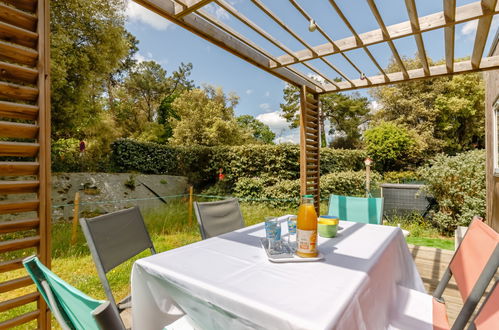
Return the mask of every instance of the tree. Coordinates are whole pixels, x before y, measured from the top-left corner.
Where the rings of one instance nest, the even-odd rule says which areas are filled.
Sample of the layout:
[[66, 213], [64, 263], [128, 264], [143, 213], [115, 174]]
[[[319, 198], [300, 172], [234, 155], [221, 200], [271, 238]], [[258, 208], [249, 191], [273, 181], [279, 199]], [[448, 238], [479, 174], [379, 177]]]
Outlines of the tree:
[[[471, 74], [460, 75], [423, 80], [379, 87], [372, 90], [371, 94], [382, 107], [374, 116], [374, 120], [378, 122], [387, 121], [392, 121], [415, 129], [426, 145], [425, 149], [427, 154], [432, 154], [443, 151], [451, 154], [471, 149], [484, 147], [484, 89], [482, 76], [479, 72]], [[421, 67], [418, 58], [403, 60], [407, 69], [413, 69]], [[394, 62], [388, 66], [387, 72], [395, 72], [398, 67]]]
[[99, 120], [103, 105], [101, 100], [108, 77], [116, 72], [133, 47], [129, 33], [124, 28], [125, 19], [124, 12], [126, 4], [125, 0], [96, 1], [92, 0], [51, 0], [51, 76], [52, 98], [52, 132], [54, 138], [85, 137], [85, 128]]
[[[366, 97], [362, 97], [357, 93], [349, 95], [338, 93], [332, 93], [320, 96], [321, 106], [319, 118], [321, 129], [321, 138], [324, 147], [326, 142], [325, 127], [324, 123], [327, 119], [331, 125], [328, 133], [336, 136], [336, 141], [342, 141], [341, 145], [337, 142], [333, 141], [332, 145], [350, 149], [359, 147], [361, 143], [360, 140], [361, 134], [359, 126], [366, 122], [368, 118], [369, 108], [369, 103]], [[300, 104], [299, 89], [289, 84], [284, 87], [284, 103], [279, 105], [283, 113], [283, 117], [289, 122], [291, 128], [295, 128], [299, 126], [299, 116]]]
[[173, 128], [173, 135], [169, 142], [174, 145], [203, 145], [207, 146], [224, 145], [240, 145], [252, 140], [251, 134], [246, 130], [239, 126], [234, 116], [234, 108], [238, 102], [238, 97], [234, 94], [230, 94], [226, 95], [221, 88], [215, 88], [211, 86], [206, 86], [202, 89], [195, 89], [186, 91], [179, 95], [172, 103], [173, 108], [178, 115], [180, 119], [170, 118], [171, 124]]
[[364, 142], [369, 156], [373, 158], [375, 168], [382, 171], [399, 170], [411, 163], [416, 155], [417, 151], [417, 143], [412, 132], [400, 125], [390, 122], [383, 122], [364, 131]]
[[243, 115], [236, 118], [238, 124], [243, 128], [249, 131], [252, 135], [255, 140], [262, 143], [267, 144], [273, 144], [273, 140], [275, 139], [275, 133], [272, 132], [269, 127], [257, 119], [250, 115]]

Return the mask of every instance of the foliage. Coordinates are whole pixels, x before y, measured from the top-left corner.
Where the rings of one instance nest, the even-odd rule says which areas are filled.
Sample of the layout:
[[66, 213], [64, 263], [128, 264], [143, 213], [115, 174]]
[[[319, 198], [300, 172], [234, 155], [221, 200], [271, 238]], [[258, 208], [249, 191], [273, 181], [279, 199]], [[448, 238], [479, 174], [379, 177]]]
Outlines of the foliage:
[[368, 154], [374, 161], [374, 167], [379, 170], [383, 171], [394, 170], [398, 170], [405, 167], [414, 157], [416, 152], [416, 144], [414, 136], [409, 130], [402, 126], [389, 122], [383, 122], [378, 125], [367, 129], [364, 133], [364, 141]]
[[[300, 192], [300, 183], [298, 179], [291, 180], [289, 179], [279, 180], [273, 177], [256, 177], [250, 178], [246, 177], [242, 177], [234, 184], [234, 195], [241, 198], [260, 199], [268, 199], [275, 205], [295, 204], [299, 202]], [[328, 198], [330, 194], [346, 195], [353, 196], [365, 196], [365, 181], [366, 175], [365, 171], [345, 171], [341, 172], [335, 172], [327, 174], [321, 176], [320, 183], [321, 198]], [[381, 178], [378, 173], [372, 173], [371, 180], [371, 186], [374, 190]]]
[[[439, 152], [454, 153], [466, 150], [484, 147], [484, 88], [482, 75], [478, 73], [429, 79], [374, 88], [371, 93], [381, 108], [375, 115], [374, 119], [376, 122], [391, 121], [414, 129], [424, 142], [424, 151], [431, 154]], [[413, 69], [421, 67], [420, 63], [418, 58], [404, 60], [407, 69]], [[398, 71], [398, 65], [393, 61], [386, 70], [390, 72]], [[434, 63], [430, 59], [430, 65]]]
[[123, 60], [136, 50], [135, 46], [136, 42], [124, 27], [125, 20], [124, 11], [126, 4], [124, 0], [95, 1], [90, 0], [52, 0], [51, 5], [51, 68], [52, 106], [52, 131], [55, 139], [72, 137], [81, 138], [85, 137], [85, 128], [99, 119], [97, 115], [103, 108], [101, 100], [108, 78], [122, 68]]
[[171, 123], [173, 130], [173, 135], [170, 141], [172, 145], [181, 145], [185, 146], [196, 145], [210, 146], [223, 145], [240, 145], [250, 141], [252, 139], [250, 133], [238, 125], [234, 115], [234, 108], [238, 102], [238, 97], [234, 94], [226, 95], [221, 88], [215, 88], [211, 86], [206, 86], [202, 89], [194, 89], [180, 94], [175, 100], [172, 105], [176, 113], [180, 119], [171, 118]]
[[[112, 167], [121, 172], [129, 172], [134, 171], [147, 174], [164, 174], [188, 176], [192, 183], [202, 186], [216, 182], [218, 170], [222, 168], [228, 185], [230, 186], [243, 177], [269, 177], [277, 179], [299, 179], [299, 146], [290, 144], [270, 145], [221, 146], [213, 147], [197, 146], [183, 147], [169, 146], [122, 139], [115, 141], [112, 145]], [[323, 174], [344, 170], [359, 170], [363, 168], [364, 152], [355, 150], [339, 150], [324, 148], [321, 152], [321, 170]]]
[[109, 160], [107, 156], [102, 155], [101, 151], [95, 146], [94, 142], [87, 142], [85, 152], [79, 152], [79, 145], [80, 141], [78, 139], [70, 138], [68, 139], [59, 139], [52, 142], [51, 151], [52, 171], [57, 172], [86, 172], [109, 171]]
[[419, 170], [418, 173], [426, 182], [426, 187], [429, 193], [435, 197], [439, 205], [437, 213], [433, 217], [435, 222], [443, 232], [451, 233], [457, 226], [467, 226], [475, 215], [485, 217], [486, 198], [485, 177], [485, 150], [476, 150], [462, 153], [455, 156], [438, 155], [429, 165]]
[[272, 132], [269, 127], [257, 119], [250, 115], [243, 115], [236, 118], [238, 124], [245, 129], [250, 131], [253, 137], [256, 141], [261, 142], [265, 144], [273, 144], [273, 140], [275, 139], [275, 133]]
[[421, 179], [416, 171], [391, 171], [389, 172], [384, 172], [383, 175], [383, 180], [382, 178], [383, 183], [408, 183], [421, 181]]
[[[369, 108], [369, 103], [367, 98], [361, 96], [357, 93], [349, 94], [335, 93], [321, 95], [320, 99], [322, 105], [320, 109], [319, 118], [321, 126], [321, 141], [326, 142], [324, 123], [327, 119], [330, 124], [329, 134], [335, 136], [331, 146], [349, 149], [357, 148], [361, 145], [360, 136], [361, 138], [360, 126], [366, 122], [368, 118]], [[283, 117], [290, 123], [290, 127], [294, 128], [299, 126], [299, 112], [300, 106], [299, 89], [294, 86], [287, 84], [283, 90], [284, 96], [284, 103], [279, 105], [283, 113]]]

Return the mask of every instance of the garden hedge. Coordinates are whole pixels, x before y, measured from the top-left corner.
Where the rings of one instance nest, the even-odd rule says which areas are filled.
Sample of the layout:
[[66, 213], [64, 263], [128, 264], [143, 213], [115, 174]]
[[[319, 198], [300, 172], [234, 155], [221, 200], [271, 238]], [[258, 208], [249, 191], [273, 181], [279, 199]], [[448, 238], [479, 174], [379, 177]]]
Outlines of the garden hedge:
[[[138, 172], [148, 174], [163, 174], [187, 176], [191, 182], [199, 186], [204, 186], [216, 182], [218, 171], [222, 167], [226, 179], [231, 186], [241, 178], [262, 177], [268, 176], [281, 180], [293, 180], [299, 178], [299, 146], [291, 144], [230, 146], [208, 147], [199, 146], [193, 147], [174, 147], [152, 143], [146, 143], [123, 139], [113, 142], [111, 159], [113, 168], [120, 172]], [[339, 171], [358, 171], [364, 167], [363, 161], [366, 155], [364, 151], [323, 148], [320, 153], [321, 161], [321, 173], [326, 174]]]

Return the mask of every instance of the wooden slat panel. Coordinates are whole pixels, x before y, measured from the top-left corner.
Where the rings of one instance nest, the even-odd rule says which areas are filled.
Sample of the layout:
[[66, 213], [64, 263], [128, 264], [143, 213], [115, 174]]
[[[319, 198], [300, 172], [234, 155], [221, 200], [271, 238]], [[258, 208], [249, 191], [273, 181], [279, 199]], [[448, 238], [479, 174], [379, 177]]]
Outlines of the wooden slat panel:
[[9, 320], [4, 321], [0, 323], [0, 329], [7, 329], [27, 323], [38, 318], [40, 314], [40, 310], [35, 310], [35, 311], [27, 313]]
[[33, 157], [37, 156], [39, 148], [39, 144], [37, 143], [10, 142], [0, 141], [0, 156], [10, 156], [29, 157]]
[[23, 268], [24, 267], [22, 263], [24, 257], [20, 258], [7, 261], [0, 262], [0, 273], [4, 273], [5, 272]]
[[31, 31], [35, 31], [36, 29], [37, 20], [36, 16], [10, 6], [0, 2], [0, 20], [8, 23]]
[[38, 106], [31, 105], [11, 102], [4, 101], [0, 101], [0, 117], [4, 117], [18, 119], [36, 120], [38, 116]]
[[24, 10], [30, 12], [35, 12], [37, 4], [37, 0], [1, 0], [4, 2], [12, 5], [19, 9]]
[[37, 137], [39, 128], [37, 125], [28, 124], [11, 122], [0, 121], [0, 137], [18, 138], [22, 138], [33, 139]]
[[0, 81], [0, 97], [18, 100], [27, 101], [36, 101], [38, 94], [38, 89], [36, 88], [21, 85]]
[[38, 56], [38, 52], [32, 49], [25, 47], [20, 46], [6, 42], [0, 40], [0, 59], [6, 59], [10, 61], [13, 61], [17, 63], [26, 65], [30, 66], [35, 67]]
[[19, 250], [28, 248], [35, 247], [37, 246], [40, 240], [40, 236], [35, 236], [31, 237], [28, 237], [19, 239], [4, 241], [0, 242], [0, 253]]
[[39, 219], [27, 219], [23, 220], [3, 221], [0, 224], [0, 234], [8, 233], [12, 232], [29, 230], [30, 229], [34, 229], [38, 228], [39, 224]]
[[38, 299], [39, 295], [38, 291], [28, 294], [12, 299], [0, 302], [0, 312], [2, 312], [18, 307], [34, 302]]
[[[0, 194], [13, 194], [30, 193], [34, 193], [38, 191], [39, 181], [0, 181]], [[2, 223], [0, 223], [1, 228]]]
[[18, 213], [36, 211], [38, 210], [39, 202], [38, 200], [23, 200], [21, 201], [16, 201], [0, 202], [0, 214]]
[[5, 80], [16, 82], [32, 84], [36, 84], [38, 77], [38, 71], [35, 69], [23, 66], [16, 65], [11, 63], [0, 61], [0, 79]]
[[3, 293], [14, 290], [31, 285], [32, 283], [33, 285], [33, 281], [29, 275], [27, 276], [26, 276], [7, 281], [3, 282], [0, 283], [0, 293]]
[[37, 162], [0, 162], [0, 175], [5, 176], [14, 176], [35, 175], [38, 173], [39, 165]]
[[30, 31], [10, 24], [0, 21], [0, 39], [27, 47], [31, 48], [35, 48], [37, 44], [38, 34], [35, 32]]

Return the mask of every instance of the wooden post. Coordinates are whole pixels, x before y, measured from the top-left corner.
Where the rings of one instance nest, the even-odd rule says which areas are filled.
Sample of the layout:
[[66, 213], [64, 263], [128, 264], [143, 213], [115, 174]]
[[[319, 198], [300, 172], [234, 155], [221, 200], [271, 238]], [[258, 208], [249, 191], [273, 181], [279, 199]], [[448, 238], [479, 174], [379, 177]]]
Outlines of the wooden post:
[[319, 186], [320, 170], [320, 125], [319, 121], [320, 105], [318, 94], [310, 93], [305, 86], [302, 86], [300, 93], [300, 195], [313, 195], [315, 208], [318, 215], [320, 214], [320, 190]]
[[370, 165], [366, 165], [366, 197], [369, 197], [370, 187]]
[[74, 207], [72, 225], [72, 230], [71, 243], [72, 245], [76, 244], [77, 236], [77, 232], [79, 216], [79, 208], [80, 196], [79, 191], [75, 193], [74, 203]]
[[189, 188], [189, 196], [188, 213], [188, 223], [190, 227], [192, 224], [192, 219], [193, 201], [193, 187], [192, 184]]

